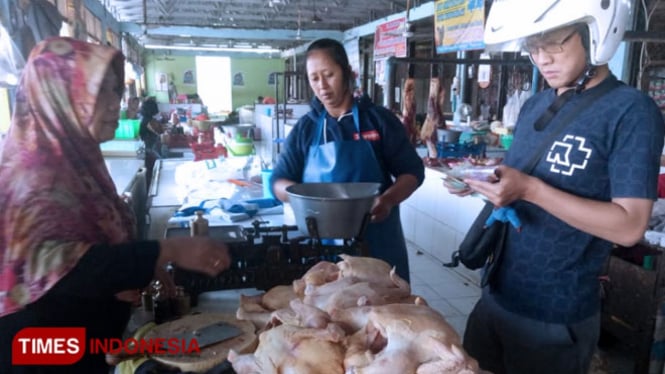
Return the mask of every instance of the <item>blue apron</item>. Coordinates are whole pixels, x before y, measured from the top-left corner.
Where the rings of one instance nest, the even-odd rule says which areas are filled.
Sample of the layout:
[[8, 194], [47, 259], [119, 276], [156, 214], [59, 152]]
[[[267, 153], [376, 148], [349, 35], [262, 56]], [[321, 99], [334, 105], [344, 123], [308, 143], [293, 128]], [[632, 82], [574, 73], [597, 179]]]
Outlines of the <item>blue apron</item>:
[[[355, 102], [352, 111], [354, 122], [359, 139], [355, 140], [334, 141], [321, 144], [321, 138], [326, 128], [326, 111], [324, 110], [318, 119], [316, 133], [313, 143], [310, 147], [305, 164], [303, 176], [303, 182], [307, 183], [332, 182], [377, 182], [384, 185], [384, 175], [370, 143], [362, 138], [360, 131], [358, 108]], [[366, 230], [364, 239], [368, 245], [372, 257], [381, 259], [396, 267], [397, 274], [408, 282], [409, 278], [408, 256], [399, 213], [399, 207], [395, 206], [390, 214], [384, 221], [376, 223], [370, 223]]]

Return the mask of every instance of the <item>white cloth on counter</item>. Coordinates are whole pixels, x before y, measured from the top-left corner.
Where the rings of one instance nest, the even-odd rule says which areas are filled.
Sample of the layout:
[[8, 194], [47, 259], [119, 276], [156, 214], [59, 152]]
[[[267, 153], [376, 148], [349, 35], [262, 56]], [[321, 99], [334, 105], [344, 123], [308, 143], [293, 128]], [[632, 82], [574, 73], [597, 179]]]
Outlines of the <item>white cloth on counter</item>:
[[178, 211], [169, 220], [170, 224], [175, 223], [187, 226], [197, 210], [204, 210], [204, 218], [208, 219], [210, 225], [222, 225], [248, 219], [256, 215], [283, 214], [283, 207], [280, 201], [272, 199], [264, 199], [262, 184], [255, 182], [261, 180], [261, 166], [259, 157], [249, 156], [220, 159], [185, 162], [177, 166], [175, 170], [175, 183], [178, 187], [179, 195], [179, 200], [182, 204]]
[[253, 217], [256, 215], [262, 215], [282, 214], [284, 211], [282, 203], [271, 198], [264, 198], [248, 200], [232, 200], [224, 198], [199, 201], [198, 204], [183, 205], [168, 221], [170, 224], [175, 223], [187, 227], [194, 216], [196, 211], [200, 210], [204, 211], [203, 217], [206, 218], [211, 226], [227, 224], [229, 222], [235, 222], [245, 220]]

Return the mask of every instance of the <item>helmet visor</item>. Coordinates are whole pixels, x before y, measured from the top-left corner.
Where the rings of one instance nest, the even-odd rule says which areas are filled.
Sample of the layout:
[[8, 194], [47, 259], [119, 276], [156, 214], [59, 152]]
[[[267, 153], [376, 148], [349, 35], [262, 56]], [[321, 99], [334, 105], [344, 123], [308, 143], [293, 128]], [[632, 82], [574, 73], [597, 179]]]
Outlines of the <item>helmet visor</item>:
[[564, 52], [567, 45], [574, 36], [579, 33], [579, 28], [575, 27], [567, 27], [544, 33], [530, 36], [523, 40], [522, 45], [522, 50], [528, 54], [533, 63], [535, 57], [543, 53], [549, 55], [555, 55]]

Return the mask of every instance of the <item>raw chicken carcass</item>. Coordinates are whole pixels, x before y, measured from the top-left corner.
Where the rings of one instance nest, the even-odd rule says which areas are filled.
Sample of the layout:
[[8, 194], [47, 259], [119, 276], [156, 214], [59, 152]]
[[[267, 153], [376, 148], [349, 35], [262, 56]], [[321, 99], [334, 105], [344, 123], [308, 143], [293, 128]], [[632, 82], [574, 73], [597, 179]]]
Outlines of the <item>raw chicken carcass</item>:
[[345, 365], [347, 373], [370, 374], [391, 372], [408, 373], [480, 373], [477, 362], [464, 352], [459, 336], [438, 312], [426, 306], [403, 304], [390, 304], [392, 305], [358, 307], [331, 311], [331, 317], [335, 323], [339, 323], [348, 333], [354, 333], [347, 339], [347, 349], [345, 357]]
[[292, 299], [298, 298], [292, 286], [282, 285], [278, 285], [263, 293], [256, 295], [249, 296], [243, 295], [240, 296], [240, 304], [243, 305], [256, 304], [256, 310], [264, 310], [271, 311], [287, 307]]
[[330, 317], [327, 313], [316, 307], [304, 303], [299, 299], [295, 299], [290, 302], [289, 308], [285, 308], [274, 311], [271, 316], [271, 321], [268, 326], [270, 327], [284, 324], [288, 324], [301, 327], [316, 328], [325, 328], [331, 322]]
[[240, 355], [232, 350], [228, 353], [228, 358], [237, 374], [279, 374], [283, 373], [296, 374], [340, 374], [344, 373], [343, 361], [344, 355], [344, 349], [341, 343], [344, 336], [343, 330], [334, 324], [329, 324], [325, 329], [313, 328], [306, 328], [285, 324], [262, 332], [259, 337], [259, 345], [253, 354]]
[[309, 285], [316, 286], [339, 279], [340, 271], [336, 263], [325, 261], [320, 261], [309, 269], [301, 278], [293, 281], [293, 289], [296, 294], [301, 297], [304, 295], [305, 288]]
[[339, 270], [339, 277], [343, 278], [350, 277], [355, 278], [359, 282], [370, 282], [376, 284], [381, 284], [388, 287], [394, 286], [395, 282], [391, 273], [392, 267], [386, 262], [382, 260], [370, 257], [366, 257], [352, 256], [344, 254], [340, 254], [341, 261], [336, 264]]
[[235, 317], [241, 320], [247, 320], [252, 322], [258, 330], [263, 329], [270, 320], [273, 311], [289, 307], [290, 301], [298, 298], [292, 286], [276, 286], [262, 294], [250, 296], [240, 295], [240, 304]]
[[303, 303], [315, 306], [320, 309], [328, 312], [335, 309], [340, 309], [364, 305], [381, 305], [400, 302], [411, 297], [411, 290], [409, 284], [397, 275], [393, 268], [388, 274], [387, 278], [392, 283], [388, 284], [382, 282], [360, 281], [354, 276], [341, 278], [336, 281], [319, 286], [313, 286], [306, 288]]

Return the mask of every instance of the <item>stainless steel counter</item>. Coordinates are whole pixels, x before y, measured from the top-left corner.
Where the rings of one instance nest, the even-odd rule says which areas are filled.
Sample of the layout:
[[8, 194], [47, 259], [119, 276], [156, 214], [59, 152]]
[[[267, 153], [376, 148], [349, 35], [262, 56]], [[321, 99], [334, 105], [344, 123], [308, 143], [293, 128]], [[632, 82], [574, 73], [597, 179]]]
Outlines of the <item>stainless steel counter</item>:
[[184, 162], [191, 162], [191, 160], [173, 159], [163, 159], [155, 161], [153, 176], [149, 192], [151, 200], [151, 207], [181, 207], [182, 201], [179, 195], [175, 177], [175, 173], [176, 167]]
[[138, 170], [144, 166], [144, 161], [136, 158], [123, 158], [107, 157], [105, 161], [106, 166], [113, 180], [116, 187], [116, 191], [120, 194], [128, 188]]
[[[169, 220], [173, 215], [182, 205], [185, 191], [181, 191], [176, 182], [176, 168], [184, 162], [192, 162], [192, 159], [160, 159], [155, 164], [155, 170], [149, 191], [150, 202], [149, 207], [150, 223], [148, 233], [148, 238], [153, 239], [163, 238], [166, 230], [169, 226], [177, 226], [177, 224], [169, 224]], [[264, 221], [266, 226], [280, 226], [284, 224], [294, 225], [295, 221], [290, 205], [285, 204], [284, 209], [285, 214], [256, 215], [248, 219], [234, 222], [228, 222], [228, 225], [251, 227], [251, 223], [255, 220]], [[213, 221], [210, 225], [217, 225]]]
[[137, 152], [142, 145], [142, 141], [138, 140], [112, 140], [105, 142], [101, 143], [100, 147], [105, 158], [106, 157], [112, 157], [133, 158], [137, 158]]

